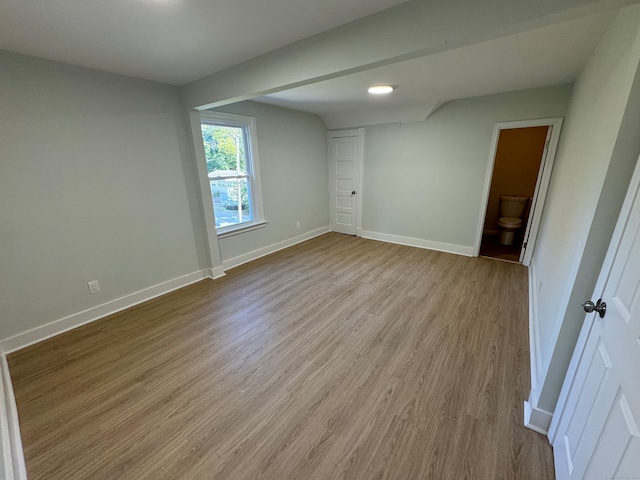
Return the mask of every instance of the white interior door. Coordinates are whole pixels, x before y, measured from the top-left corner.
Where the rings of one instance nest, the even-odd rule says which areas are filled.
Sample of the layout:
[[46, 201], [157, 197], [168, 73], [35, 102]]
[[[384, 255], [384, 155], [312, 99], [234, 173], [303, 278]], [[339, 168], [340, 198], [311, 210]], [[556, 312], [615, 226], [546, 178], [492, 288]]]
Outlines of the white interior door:
[[358, 180], [360, 153], [360, 138], [359, 134], [347, 136], [333, 136], [344, 134], [340, 132], [330, 133], [329, 151], [330, 159], [330, 185], [332, 230], [341, 233], [352, 235], [356, 235], [358, 204]]
[[595, 313], [587, 314], [581, 338], [582, 344], [576, 350], [556, 413], [560, 414], [557, 426], [555, 420], [550, 432], [554, 449], [557, 479], [627, 479], [640, 478], [640, 196], [638, 192], [640, 161], [623, 207], [596, 289], [596, 295], [601, 295], [608, 308], [603, 319]]

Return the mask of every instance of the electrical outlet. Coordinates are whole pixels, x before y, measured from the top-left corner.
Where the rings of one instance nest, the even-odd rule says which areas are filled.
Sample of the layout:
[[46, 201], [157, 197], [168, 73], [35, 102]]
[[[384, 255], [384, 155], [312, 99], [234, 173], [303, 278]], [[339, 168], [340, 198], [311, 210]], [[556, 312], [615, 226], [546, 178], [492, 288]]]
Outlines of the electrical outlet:
[[89, 282], [88, 283], [89, 290], [91, 294], [94, 294], [101, 291], [100, 286], [98, 280], [94, 280]]
[[301, 228], [301, 222], [299, 221], [296, 222], [296, 227], [297, 229]]

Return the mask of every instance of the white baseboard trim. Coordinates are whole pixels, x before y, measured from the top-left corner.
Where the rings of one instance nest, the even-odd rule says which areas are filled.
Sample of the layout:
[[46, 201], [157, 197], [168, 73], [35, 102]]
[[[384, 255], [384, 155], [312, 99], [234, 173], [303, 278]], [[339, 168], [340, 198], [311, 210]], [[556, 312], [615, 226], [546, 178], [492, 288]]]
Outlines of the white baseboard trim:
[[533, 403], [528, 400], [524, 402], [524, 425], [528, 428], [544, 435], [548, 435], [549, 427], [550, 427], [553, 415], [552, 413], [538, 408], [533, 405]]
[[203, 269], [142, 290], [57, 320], [13, 336], [0, 341], [0, 352], [7, 353], [15, 351], [107, 316], [199, 281], [206, 278], [217, 278], [211, 274], [210, 269]]
[[179, 277], [103, 304], [60, 319], [0, 341], [0, 416], [0, 477], [9, 480], [27, 480], [27, 475], [23, 452], [16, 404], [6, 356], [9, 353], [120, 311], [207, 278], [218, 278], [225, 275], [223, 267], [209, 268]]
[[329, 225], [324, 227], [318, 228], [297, 236], [254, 250], [242, 255], [225, 260], [222, 261], [224, 270], [228, 270], [243, 264], [270, 254], [318, 236], [326, 233], [330, 231]]
[[531, 386], [532, 390], [538, 390], [539, 375], [541, 371], [541, 359], [539, 333], [537, 310], [537, 280], [535, 266], [533, 263], [528, 267], [529, 313], [529, 344], [530, 358]]
[[361, 230], [360, 233], [363, 238], [382, 241], [390, 243], [398, 244], [415, 247], [468, 256], [473, 256], [473, 247], [459, 245], [432, 241], [428, 240], [383, 233]]
[[221, 278], [222, 277], [226, 275], [223, 266], [219, 266], [217, 267], [208, 269], [208, 276], [213, 279]]
[[529, 339], [530, 361], [531, 389], [528, 400], [524, 402], [524, 426], [542, 434], [547, 435], [553, 418], [553, 413], [547, 411], [537, 407], [537, 396], [539, 376], [542, 371], [537, 310], [537, 285], [538, 283], [536, 275], [535, 264], [532, 263], [528, 268], [529, 312]]
[[0, 443], [2, 450], [0, 453], [0, 477], [9, 480], [27, 480], [26, 468], [24, 460], [17, 410], [6, 355], [2, 353], [0, 360], [1, 361], [0, 370]]

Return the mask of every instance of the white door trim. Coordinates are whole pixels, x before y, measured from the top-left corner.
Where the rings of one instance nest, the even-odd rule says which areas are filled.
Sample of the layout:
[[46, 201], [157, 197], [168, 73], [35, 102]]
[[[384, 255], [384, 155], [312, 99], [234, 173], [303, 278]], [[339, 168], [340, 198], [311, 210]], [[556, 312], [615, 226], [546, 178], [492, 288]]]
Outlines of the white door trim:
[[473, 256], [479, 255], [489, 196], [500, 132], [507, 129], [548, 126], [553, 129], [544, 161], [540, 166], [539, 183], [536, 188], [535, 198], [536, 198], [535, 206], [530, 215], [528, 224], [529, 232], [527, 251], [522, 263], [528, 266], [531, 259], [542, 215], [543, 207], [548, 189], [560, 135], [563, 119], [560, 117], [541, 119], [495, 123], [488, 165], [485, 177], [485, 182], [478, 224]]
[[328, 131], [327, 134], [329, 138], [338, 138], [347, 137], [360, 136], [364, 136], [364, 128], [360, 128], [358, 129], [344, 130], [340, 130]]
[[[332, 198], [331, 192], [332, 190], [331, 180], [332, 176], [331, 139], [335, 138], [354, 137], [358, 137], [358, 154], [354, 177], [356, 194], [356, 206], [355, 210], [356, 226], [355, 236], [362, 236], [362, 205], [364, 186], [363, 178], [364, 174], [364, 144], [365, 128], [359, 128], [358, 129], [331, 131], [327, 131], [327, 152], [329, 175], [329, 188], [330, 198]], [[332, 231], [335, 223], [334, 212], [330, 205], [330, 227]]]
[[[550, 126], [547, 131], [547, 135], [545, 139], [545, 143], [539, 168], [534, 191], [530, 207], [531, 214], [528, 216], [523, 243], [520, 254], [519, 261], [524, 265], [529, 266], [532, 257], [535, 240], [540, 222], [540, 215], [533, 215], [537, 212], [535, 208], [539, 201], [543, 201], [546, 191], [542, 194], [541, 189], [543, 182], [544, 173], [550, 173], [550, 169], [544, 169], [549, 155], [551, 137], [554, 130], [553, 126]], [[549, 185], [547, 181], [544, 185]], [[538, 214], [541, 211], [537, 210]], [[528, 240], [531, 238], [531, 242]]]

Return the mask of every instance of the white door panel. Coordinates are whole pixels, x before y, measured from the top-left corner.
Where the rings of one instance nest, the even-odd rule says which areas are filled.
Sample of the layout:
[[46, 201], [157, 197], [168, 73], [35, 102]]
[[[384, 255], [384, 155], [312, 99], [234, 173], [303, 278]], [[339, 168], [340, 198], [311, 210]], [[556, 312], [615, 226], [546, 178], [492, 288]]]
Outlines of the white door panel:
[[350, 196], [348, 197], [336, 197], [336, 207], [339, 209], [346, 209], [351, 208], [352, 201]]
[[[633, 467], [633, 457], [637, 457], [640, 435], [628, 400], [620, 388], [616, 393], [615, 399], [607, 415], [606, 422], [599, 435], [596, 448], [586, 469], [585, 478], [599, 479], [634, 478], [629, 475], [621, 476], [620, 471]], [[637, 462], [634, 470], [635, 476], [638, 477]]]
[[360, 135], [352, 136], [330, 137], [329, 153], [330, 157], [330, 185], [332, 230], [338, 232], [352, 235], [356, 235], [358, 200], [358, 192], [357, 183], [359, 170], [360, 152]]
[[574, 357], [579, 359], [574, 375], [566, 379], [568, 391], [553, 442], [557, 480], [580, 480], [587, 479], [640, 478], [640, 218], [640, 196], [638, 190], [640, 172], [637, 168], [609, 249], [608, 259], [603, 266], [595, 295], [600, 291], [608, 307], [604, 318], [593, 319], [594, 314], [588, 314], [585, 320], [590, 331], [583, 348], [576, 350]]
[[354, 164], [353, 160], [344, 160], [336, 160], [336, 172], [337, 178], [348, 177], [350, 180], [352, 177], [354, 168]]
[[352, 178], [336, 178], [335, 183], [335, 187], [336, 193], [349, 193], [348, 198], [351, 198], [351, 192], [354, 186], [354, 182]]
[[604, 347], [595, 349], [594, 354], [590, 360], [583, 388], [577, 393], [576, 404], [568, 422], [563, 441], [567, 451], [566, 455], [569, 466], [569, 470], [572, 474], [576, 453], [580, 448], [584, 448], [583, 440], [585, 440], [585, 431], [587, 424], [585, 420], [588, 416], [597, 398], [601, 393], [610, 373], [611, 361]]

